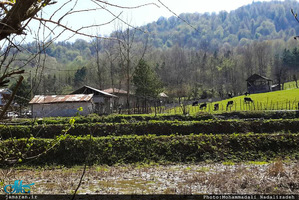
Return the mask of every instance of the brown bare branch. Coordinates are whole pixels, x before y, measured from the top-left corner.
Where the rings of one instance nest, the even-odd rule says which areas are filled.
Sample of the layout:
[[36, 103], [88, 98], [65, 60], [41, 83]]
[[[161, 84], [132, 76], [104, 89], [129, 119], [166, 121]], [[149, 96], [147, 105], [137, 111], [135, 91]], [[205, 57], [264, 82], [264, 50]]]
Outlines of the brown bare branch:
[[160, 0], [157, 1], [170, 12], [176, 16], [178, 18], [188, 25], [195, 30], [195, 31], [200, 32], [198, 29], [193, 26], [188, 22], [184, 19], [182, 18], [178, 15], [172, 10], [167, 6]]
[[1, 7], [5, 5], [9, 5], [12, 6], [15, 4], [9, 1], [1, 1], [0, 4]]
[[134, 29], [137, 30], [141, 31], [141, 32], [149, 34], [148, 32], [136, 27], [135, 27], [123, 20], [119, 17], [117, 16], [112, 12], [108, 9], [99, 4], [100, 3], [95, 2], [98, 6], [102, 7], [102, 9], [106, 10], [108, 12], [115, 18], [116, 18], [125, 24], [129, 27]]
[[38, 5], [36, 0], [23, 0], [21, 1], [17, 1], [13, 4], [11, 8], [7, 13], [5, 17], [0, 21], [0, 40], [1, 40], [7, 37], [12, 34], [18, 34], [18, 35], [22, 34], [24, 29], [28, 24], [27, 22], [25, 26], [22, 26], [22, 23], [29, 19], [30, 20], [35, 14], [41, 10], [44, 5], [48, 5], [53, 1], [51, 0], [45, 0]]
[[62, 24], [55, 21], [50, 20], [36, 17], [33, 17], [33, 19], [38, 20], [42, 22], [46, 22], [54, 24], [67, 30], [75, 34], [84, 36], [89, 37], [102, 39], [113, 40], [118, 40], [117, 38], [105, 37], [93, 35], [80, 32], [82, 30], [87, 28], [96, 27], [102, 26], [110, 23], [115, 20], [115, 18], [108, 22], [104, 24], [96, 25], [92, 25], [84, 27], [82, 27], [76, 30], [72, 29], [67, 26]]
[[112, 4], [105, 1], [97, 0], [92, 0], [93, 2], [102, 3], [110, 6], [119, 8], [124, 9], [135, 9], [147, 6], [153, 5], [159, 8], [160, 8], [159, 5], [158, 5], [155, 3], [150, 3], [134, 6], [121, 6], [116, 4]]
[[2, 75], [2, 77], [0, 79], [0, 86], [2, 86], [10, 81], [5, 80], [5, 79], [17, 74], [22, 74], [26, 71], [22, 70], [18, 70], [20, 71], [13, 71]]
[[[297, 22], [299, 23], [298, 15], [296, 12], [295, 14], [292, 8], [291, 11], [291, 12]], [[294, 38], [296, 41], [298, 37], [299, 39], [299, 36], [294, 36]]]
[[15, 87], [10, 99], [9, 100], [5, 106], [1, 114], [0, 115], [0, 119], [3, 119], [3, 117], [5, 113], [10, 105], [13, 99], [16, 94], [16, 93], [24, 78], [23, 76], [20, 76], [18, 81], [16, 87]]

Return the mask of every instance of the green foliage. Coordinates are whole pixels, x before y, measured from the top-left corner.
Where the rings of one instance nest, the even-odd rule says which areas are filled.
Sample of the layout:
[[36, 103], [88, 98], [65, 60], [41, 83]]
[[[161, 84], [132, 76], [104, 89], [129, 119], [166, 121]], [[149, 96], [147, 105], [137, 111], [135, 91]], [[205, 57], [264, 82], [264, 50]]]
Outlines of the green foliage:
[[135, 91], [136, 96], [146, 99], [151, 98], [149, 97], [156, 98], [157, 98], [158, 94], [162, 92], [163, 91], [161, 85], [161, 83], [157, 76], [157, 75], [153, 69], [142, 59], [143, 60], [140, 60], [136, 68], [135, 69], [133, 76], [133, 82], [136, 88], [136, 93]]
[[[258, 118], [267, 119], [290, 119], [299, 118], [299, 111], [282, 111], [276, 110], [278, 111], [237, 111], [217, 113], [212, 114], [207, 112], [199, 112], [195, 114], [191, 115], [172, 114], [161, 114], [155, 115], [151, 114], [129, 115], [121, 114], [117, 115], [99, 116], [95, 114], [92, 114], [87, 117], [83, 116], [76, 116], [76, 124], [103, 123], [122, 123], [126, 122], [128, 123], [141, 122], [139, 121], [146, 122], [151, 120], [162, 121], [197, 121], [213, 119], [224, 119], [222, 118], [231, 119], [254, 119]], [[24, 125], [45, 125], [64, 124], [68, 124], [71, 118], [67, 117], [48, 117], [35, 120], [37, 119], [15, 119], [11, 122]]]
[[[15, 103], [16, 102], [21, 106], [27, 106], [30, 100], [30, 92], [31, 88], [29, 83], [27, 82], [29, 81], [23, 80], [17, 91], [15, 99]], [[16, 86], [16, 83], [13, 83], [9, 88], [13, 91]]]
[[[295, 1], [256, 2], [229, 12], [211, 13], [180, 14], [182, 18], [187, 20], [196, 30], [174, 16], [167, 19], [162, 17], [156, 22], [149, 23], [143, 28], [150, 32], [148, 40], [151, 52], [145, 56], [147, 62], [151, 66], [158, 64], [163, 67], [155, 70], [160, 78], [167, 93], [177, 97], [190, 97], [189, 91], [196, 91], [193, 85], [198, 84], [204, 90], [213, 89], [214, 98], [218, 93], [224, 94], [228, 92], [241, 93], [246, 92], [246, 78], [253, 73], [269, 76], [276, 85], [277, 79], [271, 61], [275, 54], [279, 55], [279, 61], [284, 48], [294, 49], [295, 45], [293, 38], [299, 30], [299, 26], [289, 11], [292, 7], [295, 11], [299, 10], [299, 3]], [[78, 40], [72, 43], [66, 41], [51, 44], [45, 51], [47, 55], [43, 72], [46, 76], [42, 77], [41, 85], [39, 79], [33, 81], [37, 94], [69, 94], [76, 87], [84, 84], [103, 89], [111, 87], [115, 87], [116, 83], [123, 83], [123, 68], [120, 59], [116, 57], [121, 52], [116, 52], [118, 43], [113, 41], [109, 42], [105, 41], [97, 43], [97, 49], [94, 41], [89, 42], [82, 40]], [[139, 63], [132, 57], [139, 58], [140, 48], [147, 38], [143, 32], [136, 32], [134, 39], [131, 64], [132, 69], [136, 67], [133, 63]], [[18, 55], [16, 60], [26, 60], [30, 57], [30, 53], [36, 53], [35, 42], [23, 46], [29, 53], [23, 52]], [[288, 65], [282, 66], [282, 72], [286, 72], [286, 68], [292, 70], [296, 70], [293, 60], [292, 68]], [[262, 53], [257, 53], [259, 44], [265, 47], [266, 51]], [[291, 74], [298, 75], [298, 71], [295, 73], [289, 72], [285, 79], [293, 79]], [[10, 65], [17, 69], [21, 63], [15, 61]], [[219, 52], [218, 56], [214, 57], [213, 52]], [[27, 65], [25, 70], [35, 66]], [[177, 47], [181, 47], [181, 52], [177, 52]], [[290, 53], [299, 53], [289, 49]], [[54, 85], [54, 75], [56, 73], [56, 80]], [[226, 58], [228, 50], [231, 54]], [[111, 33], [112, 38], [117, 33]], [[86, 66], [86, 72], [81, 69]], [[95, 65], [99, 56], [99, 63]], [[108, 52], [110, 56], [106, 57]], [[146, 89], [150, 89], [149, 85]]]
[[[201, 134], [197, 135], [179, 136], [174, 135], [168, 136], [160, 136], [150, 135], [138, 136], [134, 135], [117, 137], [113, 136], [105, 137], [93, 137], [91, 141], [89, 136], [81, 137], [74, 137], [68, 136], [61, 138], [60, 143], [47, 153], [29, 162], [28, 165], [50, 165], [54, 164], [70, 166], [84, 164], [85, 158], [89, 153], [90, 159], [90, 165], [95, 164], [106, 164], [110, 165], [123, 163], [166, 162], [198, 162], [207, 160], [220, 161], [230, 160], [231, 162], [239, 161], [262, 160], [266, 161], [278, 157], [289, 157], [298, 158], [299, 153], [298, 150], [299, 134], [257, 134], [249, 133], [247, 134], [215, 135], [209, 135]], [[52, 141], [48, 139], [32, 139], [31, 151], [27, 152], [28, 157], [37, 152], [41, 152], [45, 146]], [[0, 159], [5, 155], [12, 144], [11, 140], [5, 140], [0, 145]], [[25, 143], [26, 145], [26, 139], [19, 139], [14, 142], [14, 146], [22, 151]], [[91, 153], [87, 150], [91, 144]], [[23, 165], [27, 162], [23, 160]]]
[[[93, 130], [93, 136], [103, 136], [142, 135], [150, 134], [159, 135], [167, 135], [176, 134], [180, 135], [199, 134], [203, 133], [206, 134], [232, 134], [236, 132], [241, 133], [253, 132], [256, 133], [264, 133], [289, 132], [294, 133], [299, 131], [299, 119], [282, 119], [256, 120], [216, 120], [186, 121], [180, 121], [176, 120], [172, 121], [158, 121], [154, 120], [146, 121], [130, 121], [124, 120], [120, 123], [89, 123], [82, 124], [74, 123], [74, 119], [70, 119], [69, 125], [58, 124], [40, 125], [32, 127], [28, 126], [13, 125], [13, 126], [4, 125], [0, 126], [0, 134], [3, 139], [7, 139], [13, 137], [19, 138], [26, 137], [30, 137], [30, 135], [38, 132], [38, 137], [45, 138], [54, 138], [58, 136], [63, 132], [66, 132], [70, 135], [77, 136], [89, 134], [89, 130]], [[259, 115], [251, 115], [253, 117]]]
[[74, 83], [76, 87], [77, 85], [77, 87], [83, 84], [84, 86], [84, 82], [86, 78], [87, 74], [87, 69], [86, 67], [82, 67], [82, 68], [77, 70], [74, 77]]
[[[297, 32], [298, 26], [296, 21], [292, 20], [292, 16], [289, 9], [299, 10], [298, 2], [292, 1], [286, 1], [282, 2], [255, 2], [247, 6], [244, 6], [229, 13], [227, 12], [220, 12], [218, 15], [205, 13], [206, 14], [194, 13], [192, 14], [188, 13], [180, 15], [184, 19], [188, 19], [188, 22], [198, 29], [198, 31], [193, 30], [189, 31], [190, 27], [180, 19], [173, 17], [168, 19], [164, 18], [161, 18], [156, 22], [147, 25], [148, 30], [159, 30], [155, 34], [155, 40], [158, 41], [157, 38], [161, 38], [160, 43], [156, 42], [154, 47], [163, 47], [170, 43], [178, 43], [187, 48], [200, 48], [206, 38], [212, 38], [216, 40], [215, 46], [211, 43], [206, 44], [213, 49], [221, 48], [224, 43], [227, 42], [234, 46], [238, 45], [243, 38], [251, 40], [257, 39], [268, 40], [278, 37], [278, 32], [282, 30], [286, 33], [285, 37], [287, 38], [293, 36], [288, 33], [294, 26]], [[165, 38], [165, 36], [173, 36]]]

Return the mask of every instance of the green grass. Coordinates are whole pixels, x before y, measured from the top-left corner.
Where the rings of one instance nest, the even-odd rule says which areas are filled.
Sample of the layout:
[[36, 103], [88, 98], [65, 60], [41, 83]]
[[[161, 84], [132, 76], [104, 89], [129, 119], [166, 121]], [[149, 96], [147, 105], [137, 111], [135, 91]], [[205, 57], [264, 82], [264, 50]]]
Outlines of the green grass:
[[245, 164], [254, 165], [266, 165], [270, 163], [271, 162], [259, 161], [250, 161]]
[[[292, 89], [270, 92], [266, 93], [252, 94], [248, 96], [255, 102], [253, 103], [245, 103], [244, 100], [245, 95], [235, 97], [217, 102], [209, 103], [206, 109], [202, 110], [199, 109], [199, 106], [194, 106], [190, 105], [186, 106], [186, 109], [189, 114], [195, 114], [199, 112], [208, 112], [217, 113], [225, 111], [243, 111], [266, 110], [298, 110], [299, 94], [299, 89], [295, 88], [296, 89]], [[169, 110], [168, 109], [168, 113], [173, 114], [182, 114], [182, 107], [177, 107]], [[226, 106], [228, 101], [234, 101], [233, 105], [226, 110]], [[213, 111], [214, 104], [219, 103], [219, 111]]]
[[225, 161], [227, 162], [222, 162], [223, 166], [224, 165], [232, 166], [235, 165], [235, 162], [229, 161]]
[[293, 89], [297, 88], [296, 87], [296, 82], [294, 81], [290, 81], [292, 82], [288, 82], [284, 84], [284, 90]]

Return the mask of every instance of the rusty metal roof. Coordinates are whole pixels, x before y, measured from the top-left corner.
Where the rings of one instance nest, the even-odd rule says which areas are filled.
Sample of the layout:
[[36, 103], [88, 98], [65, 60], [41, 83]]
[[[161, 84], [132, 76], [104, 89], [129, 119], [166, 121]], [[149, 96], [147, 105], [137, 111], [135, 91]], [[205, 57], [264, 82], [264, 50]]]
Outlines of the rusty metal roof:
[[73, 95], [51, 95], [47, 96], [43, 95], [35, 95], [33, 99], [28, 103], [33, 104], [43, 104], [54, 103], [71, 102], [88, 102], [92, 100], [93, 94], [87, 94], [89, 95], [83, 94], [75, 94]]

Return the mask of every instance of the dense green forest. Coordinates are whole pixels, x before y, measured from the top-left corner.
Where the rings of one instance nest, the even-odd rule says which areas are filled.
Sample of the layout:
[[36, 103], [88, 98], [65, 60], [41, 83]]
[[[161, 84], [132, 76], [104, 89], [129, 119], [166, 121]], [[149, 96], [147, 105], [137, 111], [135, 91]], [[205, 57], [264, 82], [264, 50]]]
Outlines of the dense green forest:
[[[282, 88], [285, 81], [297, 81], [299, 69], [299, 56], [298, 41], [293, 38], [299, 33], [299, 25], [290, 11], [292, 9], [299, 12], [299, 5], [298, 1], [286, 0], [288, 1], [256, 2], [230, 12], [222, 11], [218, 13], [186, 13], [168, 18], [160, 17], [157, 21], [135, 29], [129, 29], [125, 27], [119, 27], [110, 36], [121, 40], [107, 40], [93, 39], [86, 41], [81, 39], [72, 43], [66, 41], [54, 43], [47, 43], [47, 41], [36, 41], [23, 46], [23, 50], [14, 49], [12, 54], [14, 58], [13, 65], [17, 68], [25, 68], [26, 72], [27, 83], [32, 83], [34, 94], [66, 94], [83, 85], [89, 85], [101, 89], [113, 87], [128, 90], [128, 83], [134, 92], [138, 86], [133, 84], [134, 71], [140, 60], [145, 61], [157, 75], [161, 82], [163, 89], [169, 96], [176, 97], [202, 98], [214, 96], [224, 97], [227, 93], [240, 94], [246, 91], [246, 78], [255, 73], [266, 76], [272, 79], [274, 84], [280, 84]], [[37, 58], [27, 60], [38, 52], [41, 46], [48, 46]]]

